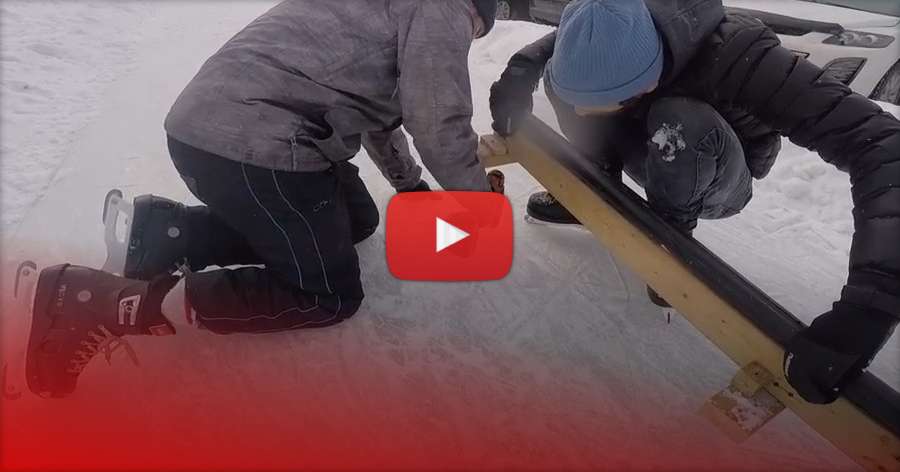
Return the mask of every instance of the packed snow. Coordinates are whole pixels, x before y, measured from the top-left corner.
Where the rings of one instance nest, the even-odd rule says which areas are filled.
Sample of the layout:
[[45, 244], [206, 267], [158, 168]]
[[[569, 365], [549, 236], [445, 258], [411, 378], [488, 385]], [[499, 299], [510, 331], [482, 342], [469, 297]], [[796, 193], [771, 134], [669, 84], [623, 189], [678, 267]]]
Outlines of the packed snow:
[[[162, 123], [168, 108], [202, 62], [239, 29], [274, 3], [270, 1], [203, 2], [26, 1], [0, 1], [2, 217], [3, 361], [10, 363], [10, 383], [24, 394], [16, 401], [3, 401], [3, 449], [14, 452], [19, 433], [54, 443], [85, 428], [84, 405], [98, 403], [125, 410], [139, 397], [142, 410], [179, 412], [179, 421], [137, 415], [130, 420], [163, 439], [191, 437], [192, 431], [221, 431], [224, 449], [255, 446], [269, 436], [241, 438], [242, 446], [230, 445], [229, 426], [249, 423], [271, 426], [272, 435], [292, 435], [298, 454], [328, 445], [335, 458], [319, 466], [365, 466], [342, 458], [341, 451], [364, 451], [378, 467], [621, 469], [628, 464], [665, 469], [697, 469], [713, 460], [719, 469], [853, 469], [856, 465], [787, 411], [742, 444], [733, 444], [696, 413], [706, 399], [727, 385], [737, 368], [682, 318], [667, 322], [645, 297], [643, 283], [611, 257], [587, 232], [525, 224], [521, 218], [528, 195], [541, 187], [519, 167], [505, 167], [507, 194], [517, 215], [514, 267], [504, 282], [474, 284], [405, 283], [391, 278], [384, 263], [384, 228], [358, 247], [367, 297], [358, 315], [334, 328], [259, 336], [216, 336], [181, 326], [175, 338], [132, 340], [142, 364], [136, 369], [121, 357], [110, 366], [96, 359], [82, 376], [74, 397], [54, 403], [28, 394], [21, 371], [29, 319], [15, 314], [11, 277], [21, 260], [30, 259], [43, 266], [66, 262], [100, 267], [105, 259], [99, 204], [109, 188], [121, 188], [130, 196], [151, 192], [196, 204], [167, 158]], [[741, 215], [724, 221], [702, 222], [695, 236], [807, 323], [829, 308], [845, 281], [852, 226], [848, 178], [811, 153], [788, 142], [769, 178], [755, 183], [753, 201]], [[514, 51], [551, 30], [547, 26], [502, 21], [488, 37], [475, 42], [470, 57], [477, 131], [489, 133], [488, 89]], [[870, 369], [894, 388], [900, 388], [900, 341], [895, 334]], [[393, 193], [369, 160], [362, 154], [355, 161], [382, 211]], [[539, 91], [535, 98], [535, 115], [556, 124], [548, 99]], [[54, 431], [28, 431], [31, 417], [52, 413]], [[46, 454], [29, 458], [44, 466], [66, 465], [70, 455]], [[104, 445], [80, 453], [103, 462]], [[296, 402], [296, 391], [315, 397], [315, 402]], [[401, 447], [410, 454], [398, 457], [384, 453]], [[234, 405], [226, 414], [213, 405]], [[882, 105], [899, 117], [900, 108]]]
[[134, 69], [139, 45], [144, 36], [143, 27], [156, 9], [151, 2], [89, 1], [76, 2], [24, 1], [0, 1], [0, 68], [2, 75], [0, 126], [3, 134], [0, 167], [2, 182], [2, 205], [0, 215], [4, 234], [23, 219], [32, 205], [45, 192], [80, 129], [95, 119], [106, 90], [118, 78]]

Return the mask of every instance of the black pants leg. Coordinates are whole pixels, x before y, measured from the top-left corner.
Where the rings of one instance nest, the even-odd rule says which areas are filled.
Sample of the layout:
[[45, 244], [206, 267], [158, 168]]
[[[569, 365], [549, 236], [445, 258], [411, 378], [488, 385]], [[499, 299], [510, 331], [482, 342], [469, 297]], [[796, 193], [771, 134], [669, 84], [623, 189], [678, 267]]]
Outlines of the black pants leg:
[[[213, 265], [224, 267], [234, 265], [262, 265], [266, 262], [255, 253], [243, 235], [235, 230], [206, 205], [189, 207], [188, 211], [190, 230], [187, 258], [193, 270], [202, 270]], [[362, 242], [376, 231], [380, 221], [377, 207], [358, 175], [358, 168], [352, 165], [338, 167], [343, 175], [343, 190], [349, 210], [354, 244]], [[173, 140], [169, 142], [171, 155], [203, 152]], [[198, 195], [196, 179], [188, 176], [179, 168], [183, 179], [193, 194]]]
[[740, 141], [733, 129], [717, 111], [707, 103], [686, 97], [671, 97], [658, 100], [650, 108], [646, 125], [649, 138], [645, 156], [641, 159], [626, 157], [625, 168], [629, 175], [644, 186], [651, 207], [672, 223], [684, 230], [693, 230], [698, 219], [720, 219], [735, 215], [745, 207], [752, 195], [752, 181]]
[[[262, 260], [255, 252], [243, 236], [227, 224], [206, 206], [194, 206], [188, 208], [188, 217], [189, 235], [186, 256], [192, 270], [202, 270], [213, 265], [221, 266], [263, 264]], [[182, 176], [191, 189], [195, 188], [196, 184], [191, 178]]]
[[378, 224], [377, 209], [352, 163], [341, 163], [324, 172], [280, 172], [235, 162], [170, 140], [170, 152], [177, 168], [198, 198], [205, 203], [213, 218], [210, 231], [224, 224], [232, 245], [242, 252], [244, 242], [264, 267], [247, 267], [191, 273], [187, 278], [187, 296], [201, 323], [210, 330], [221, 333], [242, 332], [267, 332], [332, 325], [354, 315], [363, 298], [358, 261], [353, 242], [370, 234]]
[[336, 170], [340, 175], [341, 189], [348, 209], [353, 243], [357, 244], [368, 238], [376, 231], [380, 221], [378, 209], [375, 203], [359, 175], [359, 169], [354, 165], [347, 163], [337, 166]]
[[652, 104], [645, 124], [625, 118], [612, 120], [607, 117], [583, 117], [577, 115], [572, 107], [562, 102], [548, 90], [548, 94], [564, 134], [581, 153], [596, 161], [599, 166], [612, 173], [622, 169], [645, 189], [650, 206], [671, 223], [685, 231], [693, 230], [698, 218], [717, 219], [734, 215], [744, 208], [752, 196], [752, 181], [740, 141], [732, 128], [713, 107], [706, 103], [686, 97], [661, 98]]

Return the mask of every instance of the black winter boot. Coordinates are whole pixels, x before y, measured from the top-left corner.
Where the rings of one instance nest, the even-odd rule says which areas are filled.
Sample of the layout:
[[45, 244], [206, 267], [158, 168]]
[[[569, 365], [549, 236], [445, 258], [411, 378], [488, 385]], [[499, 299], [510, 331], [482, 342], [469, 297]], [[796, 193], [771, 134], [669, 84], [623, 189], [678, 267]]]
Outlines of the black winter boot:
[[135, 198], [133, 219], [125, 263], [124, 276], [132, 279], [149, 280], [157, 276], [174, 272], [185, 260], [188, 249], [188, 239], [189, 235], [188, 214], [189, 210], [185, 205], [166, 198], [152, 195], [144, 195]]
[[541, 222], [556, 224], [568, 224], [579, 225], [580, 223], [553, 195], [545, 191], [532, 194], [529, 199], [526, 210], [528, 216]]
[[123, 278], [94, 269], [64, 264], [44, 269], [38, 279], [33, 308], [33, 318], [26, 359], [26, 375], [29, 388], [36, 394], [45, 397], [63, 397], [73, 392], [79, 375], [96, 354], [103, 353], [109, 362], [112, 351], [123, 346], [136, 363], [133, 349], [120, 337], [128, 335], [168, 335], [176, 333], [174, 327], [161, 313], [161, 301], [179, 279], [171, 276], [161, 276], [150, 282]]

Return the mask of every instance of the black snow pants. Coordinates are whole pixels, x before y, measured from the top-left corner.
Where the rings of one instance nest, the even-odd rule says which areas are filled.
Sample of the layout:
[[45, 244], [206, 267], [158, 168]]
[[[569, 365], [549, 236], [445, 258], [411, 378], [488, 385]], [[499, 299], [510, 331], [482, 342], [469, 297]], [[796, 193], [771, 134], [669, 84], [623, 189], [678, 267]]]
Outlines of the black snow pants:
[[193, 207], [189, 213], [190, 242], [187, 258], [194, 269], [210, 266], [254, 265], [250, 267], [190, 272], [186, 277], [186, 295], [200, 325], [216, 333], [254, 332], [261, 333], [332, 325], [352, 316], [360, 306], [363, 296], [358, 258], [354, 245], [374, 233], [380, 220], [377, 207], [358, 174], [358, 168], [348, 162], [337, 163], [323, 172], [284, 172], [256, 167], [214, 155], [169, 138], [169, 151], [176, 168], [189, 188], [207, 207]]
[[650, 206], [673, 225], [685, 231], [694, 230], [698, 219], [720, 219], [734, 215], [744, 208], [752, 197], [752, 181], [740, 140], [728, 122], [709, 104], [687, 97], [660, 98], [651, 104], [645, 123], [627, 124], [618, 123], [616, 128], [610, 129], [608, 118], [576, 115], [574, 108], [560, 101], [548, 87], [547, 92], [564, 134], [581, 153], [599, 161], [616, 172], [623, 170], [645, 189]]

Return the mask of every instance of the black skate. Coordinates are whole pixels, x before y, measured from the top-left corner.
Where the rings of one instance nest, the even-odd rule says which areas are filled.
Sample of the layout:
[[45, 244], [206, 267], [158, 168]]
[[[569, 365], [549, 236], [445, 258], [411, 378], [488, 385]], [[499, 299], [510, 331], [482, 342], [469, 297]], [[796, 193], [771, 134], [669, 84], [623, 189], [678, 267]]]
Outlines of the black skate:
[[[121, 191], [113, 190], [107, 195], [103, 216], [106, 227], [106, 240], [108, 252], [108, 259], [102, 270], [119, 274], [131, 279], [150, 280], [156, 276], [172, 273], [185, 263], [188, 237], [188, 210], [185, 205], [166, 198], [152, 195], [145, 195], [135, 198], [133, 205], [123, 201]], [[124, 215], [126, 224], [124, 241], [119, 240], [116, 234], [120, 213]]]
[[39, 396], [61, 398], [73, 392], [79, 375], [96, 354], [103, 353], [109, 362], [113, 350], [124, 348], [136, 364], [134, 350], [121, 337], [128, 335], [168, 335], [176, 333], [174, 327], [160, 312], [162, 300], [178, 279], [170, 276], [159, 277], [152, 282], [127, 279], [93, 269], [64, 264], [44, 269], [38, 279], [32, 310], [32, 324], [26, 357], [26, 378], [30, 390]]
[[527, 214], [527, 221], [534, 223], [538, 223], [560, 225], [580, 225], [581, 223], [549, 192], [544, 191], [532, 194], [529, 199], [526, 210]]

